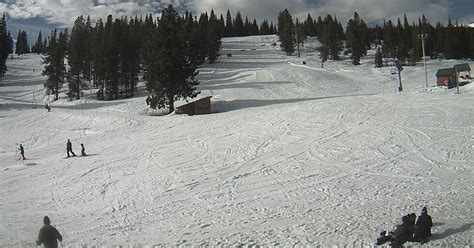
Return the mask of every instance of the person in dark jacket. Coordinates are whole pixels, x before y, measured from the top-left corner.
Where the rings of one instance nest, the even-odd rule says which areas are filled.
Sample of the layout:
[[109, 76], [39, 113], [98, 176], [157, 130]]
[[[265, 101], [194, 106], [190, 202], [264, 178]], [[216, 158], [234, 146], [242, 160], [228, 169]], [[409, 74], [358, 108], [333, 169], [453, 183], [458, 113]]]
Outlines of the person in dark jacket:
[[45, 248], [57, 248], [58, 244], [57, 240], [62, 241], [62, 237], [60, 233], [59, 233], [57, 229], [50, 225], [50, 220], [48, 216], [45, 216], [43, 221], [44, 225], [40, 230], [39, 234], [38, 239], [36, 242], [37, 246], [43, 244]]
[[85, 152], [85, 148], [83, 144], [84, 143], [79, 144], [81, 145], [81, 156], [87, 156], [87, 154]]
[[427, 209], [425, 206], [422, 210], [421, 214], [418, 218], [417, 222], [416, 223], [416, 228], [415, 239], [420, 241], [422, 242], [426, 242], [428, 241], [430, 236], [431, 236], [431, 228], [433, 225], [431, 216], [427, 214]]
[[402, 224], [398, 225], [395, 229], [392, 235], [392, 239], [391, 246], [394, 247], [402, 247], [404, 243], [410, 240], [410, 220], [409, 215], [407, 215], [402, 217]]
[[24, 151], [24, 146], [23, 148], [22, 144], [20, 144], [18, 149], [20, 150], [21, 158], [23, 160], [25, 160]]
[[67, 157], [70, 157], [69, 153], [72, 153], [72, 156], [76, 156], [74, 152], [72, 150], [72, 144], [68, 138], [67, 145]]
[[408, 225], [409, 223], [409, 241], [413, 241], [416, 228], [415, 224], [416, 222], [416, 214], [414, 213], [412, 213], [408, 215], [409, 220]]

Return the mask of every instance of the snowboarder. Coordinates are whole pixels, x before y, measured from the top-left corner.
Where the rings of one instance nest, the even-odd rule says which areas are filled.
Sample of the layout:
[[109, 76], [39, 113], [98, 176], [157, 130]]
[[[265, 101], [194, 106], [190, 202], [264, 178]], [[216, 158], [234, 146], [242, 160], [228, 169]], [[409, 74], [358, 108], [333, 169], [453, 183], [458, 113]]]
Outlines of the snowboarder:
[[423, 243], [428, 242], [429, 238], [431, 235], [431, 228], [433, 225], [431, 216], [427, 214], [427, 208], [423, 207], [421, 214], [418, 218], [416, 225], [415, 239], [422, 242]]
[[62, 241], [62, 237], [61, 235], [56, 228], [50, 225], [50, 220], [48, 216], [45, 216], [43, 220], [44, 224], [44, 225], [40, 230], [39, 234], [38, 239], [36, 242], [37, 246], [43, 244], [45, 248], [57, 248], [58, 244], [57, 240]]
[[76, 156], [75, 154], [72, 150], [72, 144], [68, 138], [67, 145], [67, 155], [68, 159], [70, 157], [69, 153], [72, 153], [72, 156]]
[[49, 105], [48, 106], [48, 102], [47, 104], [46, 102], [45, 109], [49, 110], [48, 111], [49, 113], [51, 109]]
[[79, 144], [81, 145], [81, 156], [87, 156], [87, 154], [85, 152], [85, 148], [83, 144], [84, 143]]
[[20, 150], [20, 155], [22, 156], [18, 159], [25, 160], [24, 151], [24, 146], [23, 148], [22, 144], [20, 144], [18, 150]]

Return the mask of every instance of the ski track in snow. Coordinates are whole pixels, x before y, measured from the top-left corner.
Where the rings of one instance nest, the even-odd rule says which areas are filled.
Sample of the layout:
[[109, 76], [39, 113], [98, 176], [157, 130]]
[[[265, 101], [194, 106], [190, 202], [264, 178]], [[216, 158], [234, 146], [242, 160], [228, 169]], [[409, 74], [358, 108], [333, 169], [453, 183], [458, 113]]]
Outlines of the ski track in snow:
[[[146, 95], [138, 91], [139, 97], [109, 102], [94, 101], [92, 91], [79, 101], [60, 100], [51, 104], [51, 113], [44, 110], [40, 57], [33, 55], [25, 55], [8, 61], [9, 70], [0, 87], [0, 122], [1, 126], [0, 155], [0, 247], [34, 246], [43, 215], [48, 215], [64, 237], [64, 246], [96, 245], [231, 246], [363, 246], [372, 246], [378, 233], [399, 223], [402, 216], [427, 206], [434, 221], [432, 246], [472, 246], [474, 215], [473, 205], [474, 179], [472, 172], [474, 140], [472, 85], [463, 86], [460, 96], [450, 90], [433, 87], [424, 91], [424, 66], [406, 67], [403, 73], [405, 92], [395, 95], [395, 78], [388, 68], [374, 69], [372, 53], [356, 68], [343, 61], [328, 61], [323, 68], [311, 47], [303, 58], [288, 57], [272, 46], [276, 36], [224, 38], [222, 54], [232, 52], [232, 57], [221, 56], [219, 63], [199, 68], [202, 96], [212, 95], [214, 114], [199, 116], [168, 115], [159, 117], [147, 116]], [[428, 61], [430, 82], [434, 82], [436, 69], [459, 63], [449, 61]], [[64, 159], [66, 139], [71, 139], [77, 157]], [[25, 145], [27, 161], [17, 161], [19, 142]], [[80, 143], [84, 143], [89, 157], [80, 157]]]

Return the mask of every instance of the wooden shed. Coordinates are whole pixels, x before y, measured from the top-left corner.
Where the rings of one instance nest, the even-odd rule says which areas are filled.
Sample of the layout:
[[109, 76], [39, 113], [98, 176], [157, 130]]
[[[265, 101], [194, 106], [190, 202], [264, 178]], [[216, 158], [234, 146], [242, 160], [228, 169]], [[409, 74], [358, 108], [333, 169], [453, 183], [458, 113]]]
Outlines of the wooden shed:
[[199, 115], [206, 114], [210, 114], [211, 112], [211, 97], [213, 96], [207, 96], [209, 97], [202, 98], [198, 100], [194, 101], [178, 107], [176, 109], [176, 113], [178, 114]]
[[444, 69], [439, 69], [436, 74], [437, 78], [437, 85], [440, 86], [446, 86], [449, 88], [455, 87], [456, 85], [456, 78], [455, 69], [453, 68], [446, 68]]

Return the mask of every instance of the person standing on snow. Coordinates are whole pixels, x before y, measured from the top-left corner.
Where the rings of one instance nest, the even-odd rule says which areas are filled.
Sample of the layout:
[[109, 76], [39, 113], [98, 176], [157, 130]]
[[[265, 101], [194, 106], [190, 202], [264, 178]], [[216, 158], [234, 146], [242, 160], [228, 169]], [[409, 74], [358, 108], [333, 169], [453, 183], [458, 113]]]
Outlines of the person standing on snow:
[[84, 143], [79, 144], [81, 145], [81, 156], [87, 156], [87, 154], [85, 152], [85, 148], [83, 144]]
[[50, 220], [48, 216], [45, 216], [43, 221], [44, 225], [40, 230], [39, 234], [38, 239], [36, 242], [37, 246], [43, 244], [45, 248], [57, 248], [58, 244], [57, 240], [62, 241], [62, 237], [61, 235], [56, 228], [50, 225]]
[[23, 148], [22, 144], [20, 144], [18, 150], [20, 150], [21, 158], [21, 160], [25, 160], [24, 151], [24, 146]]
[[72, 150], [72, 144], [68, 138], [67, 145], [67, 155], [68, 159], [70, 156], [69, 154], [71, 151], [72, 155], [72, 156], [76, 156], [74, 152]]

